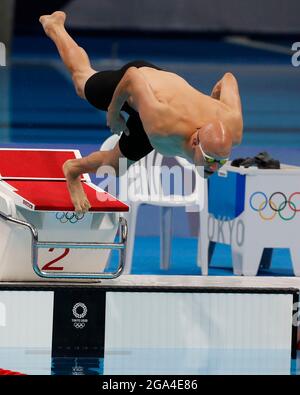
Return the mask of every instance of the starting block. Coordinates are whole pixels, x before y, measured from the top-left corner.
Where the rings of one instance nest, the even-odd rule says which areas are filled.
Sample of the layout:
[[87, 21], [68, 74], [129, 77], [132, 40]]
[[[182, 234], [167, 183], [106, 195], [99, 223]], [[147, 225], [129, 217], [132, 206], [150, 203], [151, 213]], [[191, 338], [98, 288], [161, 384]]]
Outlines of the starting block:
[[[92, 206], [87, 214], [76, 214], [70, 198], [62, 168], [63, 163], [69, 159], [81, 158], [79, 150], [11, 149], [0, 149], [0, 281], [33, 281], [45, 279], [93, 279], [114, 278], [120, 275], [124, 267], [124, 263], [127, 234], [127, 224], [121, 213], [129, 210], [128, 206], [93, 184], [86, 173], [81, 176], [82, 185]], [[119, 251], [119, 264], [117, 270], [111, 273], [104, 272], [112, 249]], [[120, 242], [114, 242], [119, 229]]]

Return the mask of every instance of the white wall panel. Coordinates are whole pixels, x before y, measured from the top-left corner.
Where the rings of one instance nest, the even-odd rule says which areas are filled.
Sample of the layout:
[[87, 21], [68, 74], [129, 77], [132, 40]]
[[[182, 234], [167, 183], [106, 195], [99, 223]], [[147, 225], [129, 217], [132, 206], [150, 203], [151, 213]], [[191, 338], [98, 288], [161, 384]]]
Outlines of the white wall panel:
[[33, 291], [0, 291], [0, 306], [4, 306], [5, 314], [5, 325], [0, 327], [0, 347], [40, 348], [51, 348], [52, 342], [53, 299], [53, 292]]
[[252, 349], [290, 349], [291, 345], [292, 325], [292, 310], [293, 298], [291, 294], [281, 294], [195, 293], [187, 293], [109, 292], [107, 296], [106, 317], [106, 330], [105, 349], [156, 348], [185, 348]]

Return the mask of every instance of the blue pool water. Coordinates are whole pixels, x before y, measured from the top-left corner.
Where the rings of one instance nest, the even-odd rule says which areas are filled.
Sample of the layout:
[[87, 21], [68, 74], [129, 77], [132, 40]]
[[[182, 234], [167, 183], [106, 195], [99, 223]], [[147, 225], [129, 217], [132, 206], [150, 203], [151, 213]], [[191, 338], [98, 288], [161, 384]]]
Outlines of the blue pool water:
[[158, 375], [208, 375], [212, 374], [229, 375], [239, 374], [244, 375], [296, 375], [300, 374], [299, 359], [291, 359], [290, 350], [278, 349], [279, 350], [261, 349], [161, 349], [138, 349], [106, 350], [104, 358], [94, 357], [51, 357], [51, 350], [18, 349], [0, 348], [0, 367], [28, 374], [41, 375]]

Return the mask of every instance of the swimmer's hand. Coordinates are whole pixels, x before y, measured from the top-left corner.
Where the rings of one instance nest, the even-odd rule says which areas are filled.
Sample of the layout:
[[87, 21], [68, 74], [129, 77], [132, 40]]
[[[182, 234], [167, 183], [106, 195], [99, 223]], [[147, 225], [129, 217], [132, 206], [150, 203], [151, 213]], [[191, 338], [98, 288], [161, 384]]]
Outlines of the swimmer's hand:
[[129, 131], [126, 125], [126, 121], [123, 115], [120, 113], [116, 115], [109, 107], [107, 115], [107, 125], [110, 129], [113, 134], [115, 134], [119, 135], [123, 132], [127, 135], [129, 135]]

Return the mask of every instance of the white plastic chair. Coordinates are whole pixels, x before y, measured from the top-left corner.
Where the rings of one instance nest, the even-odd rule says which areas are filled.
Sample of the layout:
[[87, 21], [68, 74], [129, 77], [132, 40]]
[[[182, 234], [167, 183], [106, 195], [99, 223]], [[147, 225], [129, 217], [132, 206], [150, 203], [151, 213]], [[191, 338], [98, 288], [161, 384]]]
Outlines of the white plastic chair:
[[[161, 207], [160, 220], [160, 267], [163, 269], [168, 269], [170, 265], [171, 252], [172, 210], [173, 207], [186, 207], [186, 211], [198, 211], [203, 204], [204, 180], [198, 173], [193, 165], [183, 158], [175, 157], [176, 161], [185, 172], [192, 172], [194, 175], [194, 188], [188, 195], [176, 194], [165, 194], [163, 188], [161, 177], [162, 171], [162, 163], [164, 158], [159, 152], [153, 151], [130, 167], [125, 175], [121, 176], [120, 185], [119, 198], [130, 206], [130, 211], [127, 215], [128, 231], [126, 260], [124, 273], [131, 273], [132, 260], [133, 256], [137, 216], [139, 208], [141, 204], [147, 204]], [[101, 150], [108, 150], [113, 149], [120, 137], [116, 135], [112, 135], [101, 145]]]

